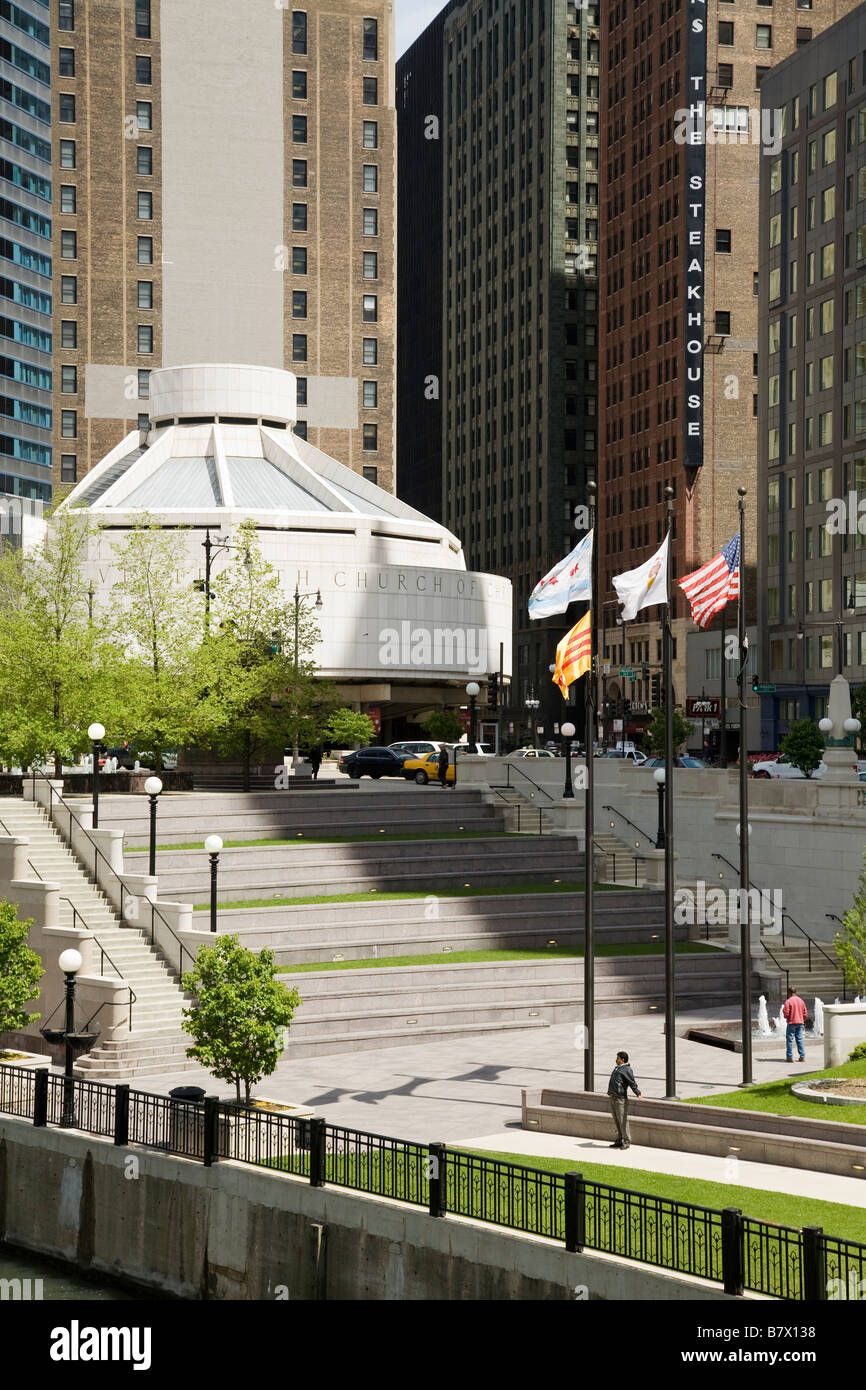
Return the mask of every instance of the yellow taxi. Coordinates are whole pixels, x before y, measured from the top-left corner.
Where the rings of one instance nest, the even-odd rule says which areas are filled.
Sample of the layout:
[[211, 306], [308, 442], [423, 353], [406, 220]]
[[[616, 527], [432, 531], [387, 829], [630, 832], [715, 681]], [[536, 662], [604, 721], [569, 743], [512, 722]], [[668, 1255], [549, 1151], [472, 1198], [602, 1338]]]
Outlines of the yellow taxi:
[[[439, 770], [438, 765], [439, 753], [435, 751], [418, 757], [406, 759], [403, 768], [403, 775], [408, 780], [413, 780], [420, 785], [439, 780]], [[453, 783], [455, 778], [453, 755], [450, 755], [446, 778], [447, 783]]]

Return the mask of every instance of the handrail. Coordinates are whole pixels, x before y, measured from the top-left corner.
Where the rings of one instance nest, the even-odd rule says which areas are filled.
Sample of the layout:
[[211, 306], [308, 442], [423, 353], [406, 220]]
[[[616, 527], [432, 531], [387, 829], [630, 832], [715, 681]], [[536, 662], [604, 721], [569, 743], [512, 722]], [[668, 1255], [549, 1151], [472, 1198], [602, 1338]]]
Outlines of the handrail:
[[521, 833], [521, 813], [523, 810], [535, 812], [537, 810], [539, 823], [538, 830], [538, 835], [543, 835], [544, 831], [542, 818], [543, 816], [543, 810], [540, 806], [536, 808], [524, 807], [519, 803], [515, 806], [505, 799], [500, 788], [493, 786], [488, 788], [501, 798], [507, 808], [516, 810], [517, 814], [517, 833]]
[[[122, 876], [118, 873], [77, 817], [73, 813], [72, 808], [54, 788], [49, 778], [42, 772], [34, 768], [31, 772], [35, 803], [35, 779], [38, 774], [49, 784], [49, 801], [48, 816], [50, 821], [54, 798], [70, 814], [68, 836], [71, 845], [73, 821], [90, 843], [95, 853], [94, 874], [95, 879], [98, 859], [102, 859], [123, 890], [131, 896], [136, 897], [128, 887]], [[161, 922], [180, 947], [180, 973], [183, 974], [183, 957], [185, 953], [194, 968], [195, 958], [153, 902], [148, 902], [151, 909], [151, 945], [154, 941], [154, 915], [158, 916]], [[123, 916], [123, 902], [121, 901], [121, 920]]]
[[[506, 767], [507, 777], [506, 788], [511, 789], [510, 775], [513, 767], [515, 772], [519, 772], [530, 785], [533, 789], [532, 796], [537, 791], [546, 797], [549, 801], [553, 802], [556, 798], [544, 788], [534, 782], [523, 769], [507, 762]], [[514, 790], [520, 790], [515, 787]]]
[[27, 864], [33, 871], [40, 882], [44, 882], [41, 875], [36, 867], [33, 863], [32, 860], [28, 859]]
[[[808, 971], [812, 970], [811, 950], [813, 946], [842, 977], [844, 999], [847, 988], [847, 982], [844, 971], [840, 968], [838, 964], [796, 921], [783, 907], [782, 912], [782, 944], [785, 945], [784, 924], [786, 918], [794, 929], [800, 933], [809, 943], [808, 952]], [[723, 862], [740, 877], [740, 870], [720, 852], [713, 852], [711, 856]], [[749, 878], [748, 882], [749, 888], [764, 895], [767, 891], [761, 888]]]
[[[609, 851], [599, 844], [597, 840], [593, 837], [592, 842], [593, 846], [607, 859], [612, 859], [613, 863], [613, 877], [612, 882], [616, 883], [616, 851]], [[639, 860], [637, 856], [632, 854], [631, 856], [634, 867], [634, 886], [638, 888], [638, 866]]]
[[604, 804], [602, 809], [613, 813], [622, 819], [635, 830], [645, 839], [649, 841], [652, 847], [655, 847], [656, 837], [649, 835], [626, 816], [611, 805]]

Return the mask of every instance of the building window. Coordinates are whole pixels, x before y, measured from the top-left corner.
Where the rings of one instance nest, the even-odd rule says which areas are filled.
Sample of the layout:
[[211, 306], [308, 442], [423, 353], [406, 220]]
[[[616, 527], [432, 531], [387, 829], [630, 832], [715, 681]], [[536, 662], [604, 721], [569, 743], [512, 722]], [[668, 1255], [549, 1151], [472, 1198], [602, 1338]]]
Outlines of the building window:
[[61, 233], [61, 258], [66, 259], [77, 259], [77, 234], [73, 231], [63, 230]]
[[307, 160], [292, 159], [292, 182], [294, 187], [307, 187]]
[[136, 85], [151, 85], [152, 80], [151, 75], [151, 57], [142, 55], [136, 55]]
[[77, 276], [61, 276], [61, 304], [77, 304]]
[[139, 264], [153, 264], [153, 238], [141, 236], [137, 238], [137, 260]]
[[63, 139], [59, 141], [60, 159], [60, 169], [72, 169], [76, 168], [76, 141], [68, 139]]
[[61, 454], [61, 484], [74, 484], [77, 479], [77, 456], [72, 454]]
[[363, 278], [367, 280], [374, 280], [378, 278], [378, 254], [374, 252], [363, 252]]
[[717, 310], [715, 314], [715, 332], [719, 335], [730, 335], [731, 329], [731, 316], [729, 311], [719, 311]]
[[293, 70], [292, 75], [292, 97], [296, 100], [307, 100], [307, 72], [304, 70]]
[[152, 128], [152, 102], [136, 102], [137, 125], [139, 130], [145, 130], [150, 131]]
[[824, 166], [834, 162], [836, 155], [836, 132], [834, 128], [824, 134], [822, 142], [822, 162]]
[[61, 185], [61, 213], [68, 214], [72, 214], [76, 213], [76, 190], [75, 186], [69, 185]]
[[138, 350], [139, 354], [152, 354], [153, 350], [153, 327], [150, 325], [143, 325], [139, 324], [137, 328], [137, 336]]
[[376, 322], [378, 317], [378, 303], [376, 295], [363, 295], [363, 322]]
[[364, 365], [378, 365], [378, 340], [374, 338], [363, 338], [363, 352], [362, 359]]
[[374, 18], [363, 18], [363, 61], [378, 61], [378, 21]]
[[308, 262], [307, 257], [307, 247], [292, 247], [292, 273], [298, 275], [306, 275]]
[[75, 96], [70, 93], [59, 93], [58, 98], [58, 118], [61, 123], [74, 123], [76, 119], [75, 100]]
[[378, 80], [374, 77], [363, 77], [363, 104], [375, 106], [378, 105]]
[[147, 432], [150, 428], [150, 420], [148, 415], [144, 414], [139, 414], [137, 418], [137, 424], [140, 432]]
[[811, 41], [813, 32], [812, 28], [800, 27], [796, 27], [796, 47], [799, 48]]
[[716, 228], [716, 244], [715, 248], [717, 252], [731, 253], [731, 229], [720, 229]]
[[137, 198], [138, 220], [152, 220], [153, 216], [153, 197], [152, 193], [138, 191]]
[[292, 360], [296, 362], [307, 362], [307, 335], [303, 334], [293, 334], [292, 341]]
[[137, 281], [137, 304], [140, 309], [153, 309], [153, 282], [147, 281]]
[[734, 42], [734, 23], [727, 21], [720, 21], [718, 24], [718, 44], [721, 46], [733, 46]]
[[364, 465], [362, 469], [362, 475], [364, 480], [378, 486], [378, 470], [377, 466]]
[[301, 439], [306, 440], [308, 436], [308, 426], [306, 420], [300, 420], [295, 423], [294, 432], [297, 437]]
[[61, 437], [66, 438], [77, 438], [77, 411], [65, 409], [61, 411]]
[[152, 147], [142, 146], [137, 146], [136, 151], [137, 161], [137, 173], [140, 175], [152, 175], [153, 169], [153, 151]]
[[140, 399], [149, 399], [149, 387], [150, 369], [138, 369], [138, 395]]
[[363, 165], [363, 191], [366, 193], [374, 193], [378, 192], [378, 166], [372, 165]]
[[292, 137], [293, 143], [307, 144], [307, 116], [299, 115], [292, 116]]
[[136, 0], [135, 13], [135, 38], [151, 38], [151, 7], [150, 0]]
[[363, 232], [365, 236], [378, 236], [378, 211], [374, 208], [363, 208]]
[[292, 225], [294, 231], [299, 231], [303, 232], [307, 231], [307, 205], [302, 203], [295, 203], [293, 206], [293, 218]]
[[307, 292], [303, 291], [292, 291], [292, 316], [295, 318], [307, 318]]
[[292, 54], [307, 54], [307, 16], [306, 12], [296, 10], [292, 12]]
[[835, 104], [837, 97], [837, 74], [834, 72], [824, 77], [823, 86], [823, 99], [824, 109], [827, 110]]
[[75, 50], [71, 48], [59, 48], [58, 76], [73, 78], [75, 75]]
[[307, 392], [308, 381], [306, 377], [296, 377], [296, 401], [297, 405], [306, 407], [308, 403]]
[[75, 394], [77, 391], [77, 368], [73, 365], [61, 365], [61, 393], [66, 394]]
[[363, 393], [362, 398], [363, 408], [368, 409], [376, 409], [378, 406], [378, 383], [374, 380], [363, 380]]
[[756, 25], [756, 48], [761, 49], [768, 49], [772, 48], [772, 26], [768, 25]]
[[363, 426], [363, 449], [366, 451], [377, 451], [378, 447], [378, 426], [374, 423], [365, 423]]
[[77, 349], [77, 321], [62, 320], [61, 325], [61, 347], [64, 349]]
[[61, 31], [74, 31], [75, 27], [74, 0], [58, 0], [58, 29]]
[[378, 149], [378, 123], [374, 121], [363, 121], [363, 148], [368, 149]]

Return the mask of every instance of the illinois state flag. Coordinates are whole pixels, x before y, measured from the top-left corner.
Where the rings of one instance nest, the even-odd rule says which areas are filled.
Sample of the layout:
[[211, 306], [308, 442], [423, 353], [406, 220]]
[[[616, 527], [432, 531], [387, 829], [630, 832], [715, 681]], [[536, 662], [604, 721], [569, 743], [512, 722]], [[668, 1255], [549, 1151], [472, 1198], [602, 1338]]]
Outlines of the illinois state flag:
[[623, 606], [621, 614], [623, 621], [632, 621], [640, 610], [658, 604], [668, 604], [667, 578], [670, 532], [668, 532], [660, 549], [642, 566], [613, 578], [612, 582], [620, 602]]
[[531, 619], [539, 619], [565, 612], [571, 603], [577, 601], [591, 601], [593, 532], [589, 531], [567, 557], [561, 561], [537, 584], [528, 601], [528, 611]]
[[552, 679], [559, 687], [563, 695], [567, 699], [570, 684], [591, 669], [591, 635], [590, 610], [557, 644], [555, 668]]

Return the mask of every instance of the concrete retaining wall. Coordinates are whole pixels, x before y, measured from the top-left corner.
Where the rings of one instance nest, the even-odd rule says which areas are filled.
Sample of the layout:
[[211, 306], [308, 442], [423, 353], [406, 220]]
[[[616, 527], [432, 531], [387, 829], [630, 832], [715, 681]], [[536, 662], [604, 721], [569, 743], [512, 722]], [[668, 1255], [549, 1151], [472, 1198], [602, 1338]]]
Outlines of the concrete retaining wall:
[[718, 1286], [613, 1257], [567, 1253], [560, 1244], [452, 1217], [437, 1219], [418, 1209], [332, 1188], [312, 1188], [306, 1181], [226, 1162], [210, 1168], [148, 1150], [115, 1148], [110, 1142], [1, 1117], [0, 1122], [0, 1239], [193, 1299], [254, 1300], [554, 1300], [733, 1301]]

